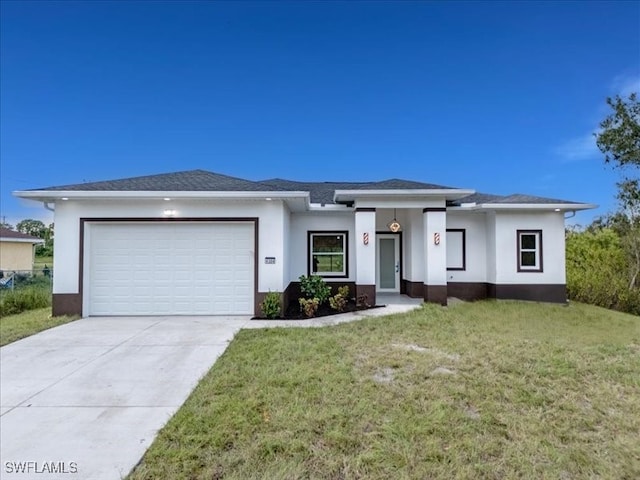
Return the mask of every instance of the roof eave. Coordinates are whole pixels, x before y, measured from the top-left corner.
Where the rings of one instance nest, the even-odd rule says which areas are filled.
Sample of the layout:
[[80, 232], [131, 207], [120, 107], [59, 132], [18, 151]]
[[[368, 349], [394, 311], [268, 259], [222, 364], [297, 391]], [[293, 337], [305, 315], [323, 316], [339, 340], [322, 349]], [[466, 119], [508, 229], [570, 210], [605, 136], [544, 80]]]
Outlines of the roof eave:
[[28, 239], [12, 237], [0, 237], [0, 241], [3, 242], [27, 243], [32, 244], [43, 244], [46, 242], [42, 239]]
[[359, 198], [378, 198], [401, 197], [443, 197], [447, 200], [456, 200], [474, 194], [475, 190], [461, 189], [387, 189], [373, 190], [358, 189], [354, 190], [335, 190], [334, 195], [334, 202], [354, 201]]
[[[594, 204], [576, 203], [516, 203], [510, 204], [488, 203], [479, 204], [473, 209], [498, 210], [540, 210], [563, 211], [573, 211], [593, 209], [597, 208], [599, 206]], [[460, 209], [467, 209], [464, 207], [460, 207]]]
[[30, 190], [28, 191], [14, 191], [13, 195], [20, 198], [49, 202], [66, 199], [71, 200], [136, 199], [161, 199], [165, 198], [178, 199], [280, 199], [286, 200], [298, 198], [309, 199], [309, 192], [299, 191], [120, 191], [107, 191], [47, 190]]

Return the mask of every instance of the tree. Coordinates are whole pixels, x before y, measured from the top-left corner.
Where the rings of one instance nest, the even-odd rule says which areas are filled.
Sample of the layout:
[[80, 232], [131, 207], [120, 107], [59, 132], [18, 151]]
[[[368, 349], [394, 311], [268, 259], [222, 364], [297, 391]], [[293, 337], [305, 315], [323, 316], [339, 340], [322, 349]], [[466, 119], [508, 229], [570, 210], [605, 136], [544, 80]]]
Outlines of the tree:
[[631, 166], [640, 167], [640, 102], [636, 93], [631, 93], [627, 100], [617, 96], [613, 98], [607, 98], [607, 103], [614, 111], [600, 123], [601, 131], [595, 135], [597, 146], [605, 156], [605, 163], [614, 163], [619, 167]]
[[619, 211], [609, 217], [606, 222], [620, 236], [621, 244], [627, 255], [630, 291], [637, 288], [640, 275], [640, 180], [637, 173], [640, 168], [640, 104], [637, 93], [631, 93], [626, 100], [618, 96], [614, 98], [607, 98], [607, 103], [613, 111], [600, 123], [601, 131], [595, 136], [598, 147], [605, 156], [605, 163], [613, 163], [615, 168], [621, 169], [623, 173], [622, 181], [617, 183], [618, 189], [617, 197], [620, 205]]
[[3, 228], [10, 230], [12, 230], [14, 229], [13, 225], [10, 224], [4, 221], [0, 222], [0, 227]]
[[47, 228], [43, 222], [39, 220], [30, 219], [26, 219], [17, 223], [16, 227], [18, 232], [19, 232], [43, 239], [46, 239]]

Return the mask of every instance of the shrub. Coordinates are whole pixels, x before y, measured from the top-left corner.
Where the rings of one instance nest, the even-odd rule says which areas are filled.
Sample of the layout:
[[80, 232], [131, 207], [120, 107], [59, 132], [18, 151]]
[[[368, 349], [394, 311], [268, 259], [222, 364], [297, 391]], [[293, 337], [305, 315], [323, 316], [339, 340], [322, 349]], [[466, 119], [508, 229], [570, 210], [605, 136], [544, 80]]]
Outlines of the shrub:
[[6, 316], [20, 313], [24, 311], [47, 307], [51, 305], [51, 296], [48, 289], [38, 288], [25, 288], [7, 292], [3, 292], [0, 304], [0, 316]]
[[261, 310], [263, 314], [266, 318], [272, 319], [277, 318], [281, 316], [281, 294], [278, 292], [273, 292], [269, 291], [260, 305]]
[[322, 278], [316, 275], [306, 276], [304, 275], [299, 277], [301, 285], [301, 291], [307, 299], [317, 299], [320, 306], [329, 299], [331, 292], [330, 288]]
[[310, 299], [300, 298], [299, 301], [300, 305], [300, 309], [308, 318], [315, 316], [318, 309], [320, 303], [318, 299], [314, 298]]
[[346, 285], [338, 288], [338, 293], [332, 297], [330, 297], [329, 301], [331, 308], [340, 312], [344, 311], [345, 308], [348, 302], [349, 294], [349, 289]]
[[634, 314], [640, 314], [640, 288], [630, 289], [627, 276], [628, 264], [619, 236], [613, 229], [603, 228], [592, 231], [576, 232], [568, 232], [566, 240], [566, 257], [567, 287], [568, 295], [570, 299]]

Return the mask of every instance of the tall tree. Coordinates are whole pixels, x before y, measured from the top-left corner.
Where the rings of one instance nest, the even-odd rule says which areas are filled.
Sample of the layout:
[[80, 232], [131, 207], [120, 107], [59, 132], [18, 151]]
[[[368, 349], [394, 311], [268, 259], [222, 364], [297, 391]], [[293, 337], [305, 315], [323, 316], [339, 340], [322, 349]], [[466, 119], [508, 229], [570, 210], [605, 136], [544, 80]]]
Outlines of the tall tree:
[[601, 131], [596, 136], [596, 141], [599, 148], [604, 155], [606, 163], [611, 163], [622, 171], [622, 180], [617, 184], [618, 188], [617, 198], [620, 204], [620, 210], [609, 217], [609, 225], [617, 231], [620, 236], [629, 264], [629, 289], [637, 288], [640, 275], [640, 179], [637, 174], [640, 169], [640, 104], [637, 93], [632, 93], [626, 99], [619, 96], [607, 99], [607, 103], [613, 111], [600, 123]]

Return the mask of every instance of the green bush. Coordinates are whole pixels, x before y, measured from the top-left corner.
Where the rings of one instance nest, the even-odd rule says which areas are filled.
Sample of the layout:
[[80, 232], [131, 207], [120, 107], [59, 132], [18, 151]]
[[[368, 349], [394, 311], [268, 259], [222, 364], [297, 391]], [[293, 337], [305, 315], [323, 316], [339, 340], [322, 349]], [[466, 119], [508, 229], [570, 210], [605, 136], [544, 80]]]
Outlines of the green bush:
[[306, 276], [304, 275], [299, 277], [301, 285], [301, 291], [307, 299], [317, 299], [320, 305], [324, 304], [329, 299], [331, 292], [330, 288], [322, 278], [316, 275]]
[[578, 301], [634, 314], [640, 314], [640, 288], [630, 289], [627, 274], [628, 269], [627, 260], [619, 235], [609, 227], [581, 232], [568, 232], [566, 240], [566, 257], [567, 289], [569, 298]]
[[281, 294], [278, 292], [273, 292], [269, 291], [260, 305], [261, 310], [263, 314], [266, 318], [272, 319], [277, 318], [281, 316]]
[[0, 316], [6, 316], [20, 313], [24, 311], [47, 307], [51, 306], [51, 295], [48, 289], [29, 287], [28, 288], [18, 289], [11, 291], [3, 292], [0, 302]]

